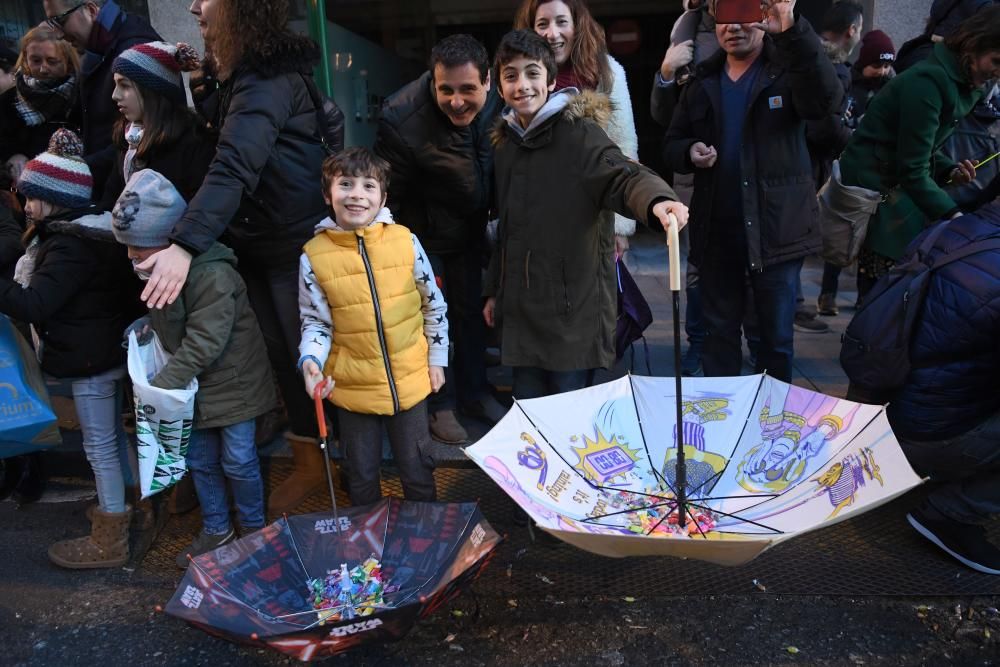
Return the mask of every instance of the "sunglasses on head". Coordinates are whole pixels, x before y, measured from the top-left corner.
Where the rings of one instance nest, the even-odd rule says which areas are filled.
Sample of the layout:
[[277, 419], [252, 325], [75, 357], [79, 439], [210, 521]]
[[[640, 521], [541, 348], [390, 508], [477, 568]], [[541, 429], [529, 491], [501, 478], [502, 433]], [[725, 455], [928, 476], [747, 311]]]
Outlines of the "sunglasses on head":
[[45, 23], [48, 27], [54, 30], [62, 30], [69, 17], [76, 11], [88, 3], [86, 2], [80, 2], [68, 10], [62, 13], [47, 19]]

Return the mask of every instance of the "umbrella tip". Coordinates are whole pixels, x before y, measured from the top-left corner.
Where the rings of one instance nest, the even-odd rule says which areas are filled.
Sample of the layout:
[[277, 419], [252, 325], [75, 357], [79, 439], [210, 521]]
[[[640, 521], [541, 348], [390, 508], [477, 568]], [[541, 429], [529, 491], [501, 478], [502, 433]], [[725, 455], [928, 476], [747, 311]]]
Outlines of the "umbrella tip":
[[425, 604], [427, 600], [427, 598], [425, 595], [421, 595], [419, 598], [419, 600], [421, 604]]
[[193, 562], [193, 555], [189, 553], [188, 555], [187, 553], [187, 558], [189, 562]]
[[254, 632], [255, 633], [251, 633], [250, 638], [255, 641], [259, 640], [259, 636], [258, 633]]
[[157, 604], [156, 606], [155, 604], [154, 610], [159, 613], [163, 613], [163, 609], [162, 605]]

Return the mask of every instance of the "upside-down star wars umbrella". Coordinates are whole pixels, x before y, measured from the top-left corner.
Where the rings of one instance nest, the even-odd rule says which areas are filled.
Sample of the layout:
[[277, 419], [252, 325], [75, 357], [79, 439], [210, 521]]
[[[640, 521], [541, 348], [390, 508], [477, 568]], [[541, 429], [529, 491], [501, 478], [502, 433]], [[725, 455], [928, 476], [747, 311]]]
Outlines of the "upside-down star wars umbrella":
[[[477, 504], [411, 502], [390, 498], [369, 506], [341, 509], [336, 519], [331, 512], [285, 517], [255, 533], [193, 559], [165, 611], [206, 631], [233, 641], [268, 647], [304, 661], [329, 656], [369, 641], [402, 638], [416, 621], [458, 594], [460, 588], [478, 576], [501, 539], [484, 518]], [[376, 608], [366, 609], [356, 602], [351, 613], [331, 617], [330, 610], [315, 610], [311, 583], [343, 568], [357, 568], [369, 558], [378, 563], [384, 588]]]
[[[694, 558], [725, 565], [742, 564], [781, 541], [849, 517], [883, 503], [919, 484], [894, 436], [881, 406], [859, 404], [790, 385], [765, 375], [721, 378], [684, 378], [680, 412], [685, 474], [678, 474], [676, 379], [630, 376], [598, 386], [548, 397], [521, 401], [482, 439], [464, 451], [544, 529], [566, 542], [595, 553], [612, 556], [665, 555]], [[677, 510], [680, 479], [686, 496], [682, 521]]]

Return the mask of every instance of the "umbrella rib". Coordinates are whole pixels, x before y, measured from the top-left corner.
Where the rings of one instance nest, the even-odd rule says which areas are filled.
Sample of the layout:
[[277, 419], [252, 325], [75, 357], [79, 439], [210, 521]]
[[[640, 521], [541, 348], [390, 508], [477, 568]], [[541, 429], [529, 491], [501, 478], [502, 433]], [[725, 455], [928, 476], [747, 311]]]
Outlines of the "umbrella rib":
[[[225, 593], [233, 602], [246, 608], [262, 618], [274, 621], [280, 620], [272, 615], [258, 609], [237, 598], [233, 593], [206, 570], [199, 565], [195, 559], [190, 559], [190, 565], [196, 567], [203, 575], [209, 579]], [[285, 621], [279, 621], [283, 623], [305, 629], [302, 625]]]
[[713, 509], [704, 505], [697, 503], [692, 503], [692, 505], [701, 509], [735, 519], [745, 523], [757, 526], [773, 532], [777, 534], [783, 534], [785, 532], [758, 522], [740, 517], [739, 515], [725, 512], [720, 510]]
[[520, 403], [515, 397], [514, 403], [536, 431], [542, 439], [557, 456], [562, 460], [564, 464], [593, 489], [600, 489], [602, 488], [590, 480], [572, 465], [566, 459], [562, 454], [549, 440], [520, 404]]
[[[307, 580], [312, 578], [308, 572], [307, 568], [306, 568], [302, 559], [292, 532], [290, 523], [287, 517], [285, 517], [285, 523], [292, 546], [294, 552], [307, 579]], [[338, 525], [336, 530], [340, 531], [340, 526]]]
[[646, 439], [641, 416], [638, 409], [633, 381], [631, 371], [627, 375], [630, 387], [630, 391], [638, 425], [640, 430], [640, 436], [642, 440], [643, 447], [646, 453], [647, 459], [650, 465], [650, 469], [653, 473], [654, 477], [659, 479], [670, 491], [676, 495], [676, 492], [670, 485], [653, 463]]

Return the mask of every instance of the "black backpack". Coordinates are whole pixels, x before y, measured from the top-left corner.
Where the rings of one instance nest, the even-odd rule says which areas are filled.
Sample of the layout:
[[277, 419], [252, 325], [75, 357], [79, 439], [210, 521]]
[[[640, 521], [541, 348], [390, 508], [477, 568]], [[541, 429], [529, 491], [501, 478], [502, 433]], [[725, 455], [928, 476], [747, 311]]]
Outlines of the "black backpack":
[[319, 137], [328, 155], [336, 154], [344, 149], [345, 117], [338, 105], [330, 98], [320, 92], [311, 76], [301, 75], [316, 112]]
[[941, 223], [930, 232], [914, 253], [892, 269], [877, 282], [848, 326], [842, 340], [840, 362], [852, 384], [877, 392], [891, 391], [903, 386], [911, 369], [910, 348], [916, 324], [920, 317], [933, 272], [953, 262], [986, 250], [1000, 249], [1000, 236], [976, 240], [934, 260], [929, 259], [928, 255], [940, 234], [949, 225], [947, 221]]

